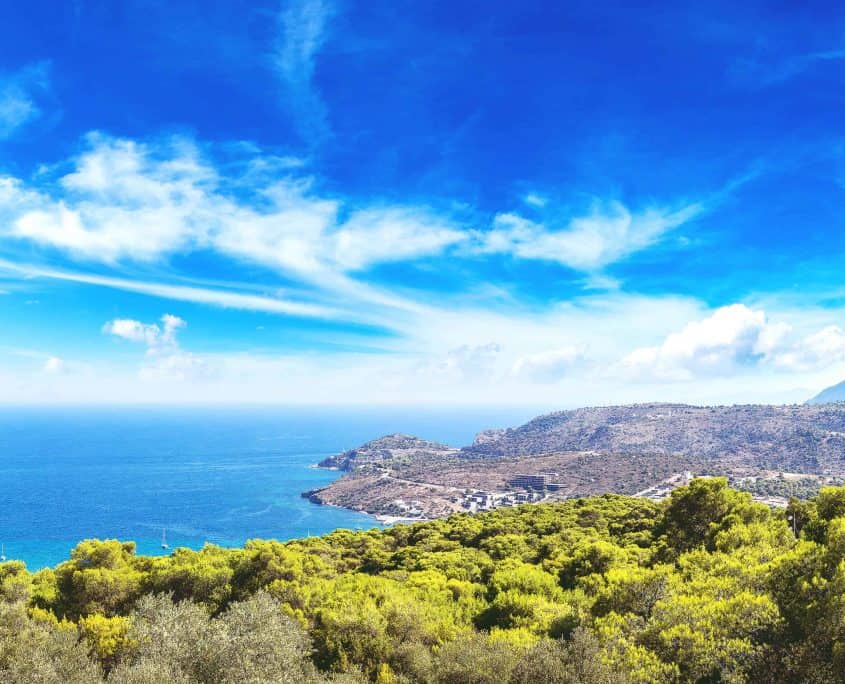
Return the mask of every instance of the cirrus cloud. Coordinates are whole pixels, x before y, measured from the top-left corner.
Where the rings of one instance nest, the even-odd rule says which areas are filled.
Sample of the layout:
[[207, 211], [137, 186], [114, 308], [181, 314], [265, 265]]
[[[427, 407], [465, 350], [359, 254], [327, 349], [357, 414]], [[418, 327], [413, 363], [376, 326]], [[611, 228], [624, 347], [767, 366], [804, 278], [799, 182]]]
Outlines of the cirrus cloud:
[[39, 62], [25, 67], [10, 74], [0, 75], [0, 140], [11, 138], [20, 129], [42, 115], [42, 109], [38, 102], [39, 96], [49, 88], [49, 64], [45, 62]]
[[177, 137], [157, 146], [93, 134], [87, 137], [89, 149], [75, 160], [75, 170], [59, 178], [56, 188], [33, 191], [16, 178], [0, 178], [0, 211], [7, 219], [9, 236], [65, 251], [83, 259], [113, 265], [121, 261], [150, 262], [182, 252], [210, 249], [233, 258], [261, 264], [314, 283], [347, 286], [346, 272], [364, 270], [379, 263], [408, 260], [434, 254], [466, 238], [449, 220], [423, 207], [405, 206], [345, 207], [341, 201], [315, 193], [313, 179], [290, 176], [263, 178], [247, 188], [239, 188], [239, 177], [222, 176], [194, 142]]
[[557, 229], [532, 221], [514, 213], [502, 213], [495, 217], [492, 230], [476, 233], [477, 244], [475, 248], [481, 254], [509, 254], [520, 258], [557, 262], [579, 271], [595, 271], [656, 243], [669, 231], [695, 218], [703, 212], [704, 207], [696, 202], [677, 209], [668, 209], [664, 207], [650, 207], [634, 213], [619, 201], [604, 204], [596, 203], [589, 214], [570, 218], [565, 227]]

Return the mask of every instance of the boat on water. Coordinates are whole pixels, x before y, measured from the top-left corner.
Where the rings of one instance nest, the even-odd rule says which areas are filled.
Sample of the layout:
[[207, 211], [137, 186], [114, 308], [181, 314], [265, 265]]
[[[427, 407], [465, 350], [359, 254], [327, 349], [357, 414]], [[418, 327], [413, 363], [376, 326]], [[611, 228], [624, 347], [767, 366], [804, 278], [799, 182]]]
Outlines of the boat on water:
[[166, 531], [164, 528], [162, 531], [162, 535], [161, 548], [165, 550], [169, 549], [169, 544], [167, 543], [166, 536]]

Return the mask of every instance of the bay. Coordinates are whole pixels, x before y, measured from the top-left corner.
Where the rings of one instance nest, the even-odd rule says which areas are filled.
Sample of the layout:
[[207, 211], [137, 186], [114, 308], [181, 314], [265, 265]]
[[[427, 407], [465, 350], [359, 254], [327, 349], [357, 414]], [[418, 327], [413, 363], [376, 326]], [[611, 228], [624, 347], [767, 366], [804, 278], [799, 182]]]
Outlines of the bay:
[[51, 566], [69, 557], [71, 549], [83, 538], [113, 538], [136, 541], [139, 554], [160, 554], [163, 530], [171, 549], [181, 546], [197, 549], [207, 542], [229, 547], [240, 546], [249, 538], [287, 539], [325, 533], [338, 528], [365, 529], [379, 526], [373, 517], [346, 510], [315, 505], [300, 496], [301, 492], [328, 484], [341, 474], [312, 467], [320, 459], [387, 433], [404, 432], [454, 445], [469, 444], [477, 430], [520, 423], [533, 415], [529, 409], [299, 408], [241, 407], [144, 407], [54, 407], [0, 408], [0, 540], [9, 559], [24, 560], [30, 569]]

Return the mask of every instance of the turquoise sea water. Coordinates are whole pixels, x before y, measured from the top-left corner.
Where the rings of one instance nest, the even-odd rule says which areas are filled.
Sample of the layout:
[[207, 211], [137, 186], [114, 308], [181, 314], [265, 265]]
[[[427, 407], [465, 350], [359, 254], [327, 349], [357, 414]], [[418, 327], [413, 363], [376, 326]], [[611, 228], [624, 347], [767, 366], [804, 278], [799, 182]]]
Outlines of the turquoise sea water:
[[378, 525], [372, 517], [345, 510], [315, 505], [299, 496], [302, 491], [327, 484], [340, 474], [310, 467], [322, 458], [390, 432], [406, 432], [456, 445], [468, 444], [479, 429], [517, 424], [532, 416], [532, 411], [480, 410], [231, 408], [96, 408], [0, 408], [0, 540], [9, 559], [21, 559], [32, 569], [62, 562], [80, 539], [96, 537], [137, 541], [139, 554], [159, 554], [163, 529], [171, 549], [180, 546], [200, 548], [206, 541], [225, 546], [239, 546], [252, 537], [285, 539], [321, 534], [340, 527], [365, 529]]

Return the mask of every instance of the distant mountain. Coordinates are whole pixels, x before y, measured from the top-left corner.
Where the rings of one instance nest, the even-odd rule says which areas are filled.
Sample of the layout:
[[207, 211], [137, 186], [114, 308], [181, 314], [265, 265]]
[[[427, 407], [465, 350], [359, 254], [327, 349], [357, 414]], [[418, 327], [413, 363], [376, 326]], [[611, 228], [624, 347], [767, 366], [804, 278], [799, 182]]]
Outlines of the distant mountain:
[[699, 458], [740, 463], [756, 467], [803, 472], [821, 470], [842, 471], [845, 464], [845, 405], [837, 404], [776, 406], [764, 405], [701, 407], [677, 404], [642, 404], [629, 406], [584, 408], [548, 414], [534, 419], [522, 426], [505, 430], [491, 439], [483, 440], [463, 449], [461, 454], [468, 457], [512, 457], [567, 452], [598, 452], [622, 454], [645, 454], [692, 455]]
[[845, 402], [845, 381], [844, 381], [827, 388], [812, 398], [807, 401], [808, 405], [822, 404], [836, 402]]

